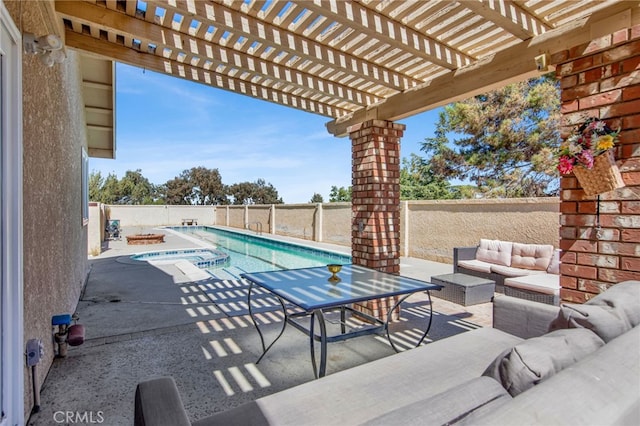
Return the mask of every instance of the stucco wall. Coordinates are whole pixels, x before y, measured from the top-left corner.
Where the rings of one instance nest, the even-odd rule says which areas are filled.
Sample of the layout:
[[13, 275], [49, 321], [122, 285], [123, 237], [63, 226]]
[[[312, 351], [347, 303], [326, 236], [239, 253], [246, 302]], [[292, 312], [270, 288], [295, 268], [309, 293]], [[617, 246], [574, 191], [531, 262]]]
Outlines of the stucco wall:
[[[453, 247], [476, 245], [481, 238], [498, 239], [526, 243], [549, 244], [559, 247], [559, 223], [560, 215], [558, 198], [528, 198], [520, 199], [401, 201], [401, 255], [443, 262], [452, 262]], [[322, 205], [312, 204], [230, 206], [216, 206], [213, 215], [216, 225], [245, 229], [248, 223], [251, 230], [257, 231], [256, 223], [261, 223], [263, 232], [347, 246], [351, 246], [352, 210], [351, 203], [327, 203]], [[125, 226], [144, 220], [136, 216], [143, 216], [149, 226], [162, 225], [161, 220], [152, 224], [148, 206], [108, 206], [114, 219], [117, 211], [121, 218], [128, 218], [121, 223]], [[197, 217], [199, 207], [183, 206], [184, 217]]]
[[[47, 69], [38, 58], [27, 54], [23, 58], [23, 71], [24, 225], [24, 339], [40, 338], [44, 344], [45, 353], [37, 371], [42, 384], [52, 362], [54, 351], [51, 332], [51, 317], [56, 314], [74, 312], [87, 275], [87, 229], [82, 220], [81, 150], [86, 144], [83, 104], [80, 86], [81, 77], [76, 54], [68, 50], [66, 62]], [[22, 31], [42, 35], [50, 32], [47, 15], [40, 2], [23, 1], [21, 6], [15, 2], [5, 3], [15, 22], [21, 23]], [[30, 413], [33, 404], [30, 371], [25, 365], [24, 372], [25, 394], [25, 417]]]
[[316, 233], [314, 229], [316, 222], [315, 218], [316, 204], [292, 204], [290, 205], [277, 205], [275, 215], [275, 233], [279, 235], [289, 236], [304, 239], [313, 240], [317, 240]]
[[133, 206], [127, 205], [110, 205], [106, 207], [107, 219], [119, 219], [121, 227], [145, 227], [175, 225], [181, 225], [183, 219], [196, 219], [199, 225], [215, 225], [215, 215], [214, 206], [184, 206], [174, 205], [170, 206], [158, 205]]
[[415, 201], [403, 203], [401, 245], [405, 247], [404, 255], [438, 261], [452, 262], [452, 247], [476, 245], [481, 238], [506, 240], [524, 243], [551, 244], [558, 248], [559, 240], [559, 200], [555, 198], [532, 198], [528, 199], [507, 199], [432, 201]]
[[322, 208], [323, 214], [322, 225], [322, 236], [324, 242], [347, 246], [351, 245], [352, 212], [351, 203], [342, 203], [331, 203], [323, 204]]

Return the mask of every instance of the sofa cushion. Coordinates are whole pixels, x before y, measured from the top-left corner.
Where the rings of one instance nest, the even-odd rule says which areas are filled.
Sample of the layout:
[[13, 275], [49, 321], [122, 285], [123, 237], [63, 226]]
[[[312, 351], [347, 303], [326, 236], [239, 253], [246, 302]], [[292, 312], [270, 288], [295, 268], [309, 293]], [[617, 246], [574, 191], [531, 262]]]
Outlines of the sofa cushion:
[[541, 382], [600, 348], [604, 343], [597, 335], [587, 329], [565, 329], [555, 331], [539, 337], [529, 339], [502, 353], [488, 367], [483, 374], [493, 378], [502, 383], [503, 387], [514, 397]]
[[547, 272], [550, 274], [555, 274], [559, 275], [560, 273], [560, 256], [561, 252], [560, 249], [555, 249], [548, 268], [547, 267]]
[[511, 265], [511, 258], [513, 243], [504, 241], [496, 240], [481, 239], [476, 254], [476, 259], [482, 261], [494, 264], [509, 266]]
[[626, 281], [613, 286], [607, 290], [583, 304], [562, 304], [558, 316], [550, 325], [550, 330], [566, 328], [586, 328], [591, 330], [607, 342], [626, 332], [640, 323], [640, 281]]
[[504, 404], [497, 410], [479, 408], [457, 424], [477, 426], [513, 425], [640, 425], [640, 388], [637, 381], [640, 376], [640, 351], [636, 349], [640, 344], [640, 327], [636, 327], [620, 336], [578, 362]]
[[529, 244], [513, 243], [511, 258], [511, 266], [517, 268], [529, 269], [546, 271], [553, 256], [554, 248], [552, 245]]
[[426, 345], [354, 367], [261, 398], [256, 401], [262, 413], [269, 423], [284, 426], [360, 424], [385, 414], [401, 406], [405, 406], [427, 399], [479, 376], [489, 363], [502, 351], [522, 341], [516, 337], [492, 328], [486, 327], [461, 333]]
[[461, 384], [425, 400], [418, 401], [408, 405], [401, 406], [383, 415], [363, 423], [363, 425], [375, 426], [401, 425], [406, 426], [412, 425], [421, 426], [426, 424], [441, 425], [450, 424], [467, 416], [480, 407], [489, 407], [495, 409], [513, 399], [499, 383], [488, 377], [481, 376]]
[[492, 264], [490, 263], [478, 260], [462, 260], [458, 262], [458, 266], [471, 270], [485, 273], [489, 274], [491, 271]]
[[491, 272], [502, 275], [506, 277], [517, 277], [530, 275], [543, 274], [546, 272], [542, 270], [525, 269], [499, 265], [491, 265]]
[[559, 295], [560, 287], [560, 279], [559, 275], [547, 273], [543, 273], [541, 274], [537, 274], [525, 276], [506, 278], [504, 284], [506, 286], [528, 290], [546, 294]]

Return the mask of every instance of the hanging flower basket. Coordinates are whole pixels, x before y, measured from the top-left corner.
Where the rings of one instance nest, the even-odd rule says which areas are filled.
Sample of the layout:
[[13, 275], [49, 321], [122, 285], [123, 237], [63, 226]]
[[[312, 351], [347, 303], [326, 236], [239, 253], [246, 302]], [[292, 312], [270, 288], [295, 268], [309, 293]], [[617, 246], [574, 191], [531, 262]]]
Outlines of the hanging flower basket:
[[615, 162], [612, 150], [594, 158], [593, 167], [590, 169], [580, 165], [574, 167], [573, 171], [584, 191], [586, 195], [591, 196], [608, 192], [625, 186], [618, 168]]
[[574, 173], [586, 195], [591, 196], [608, 192], [625, 186], [614, 158], [613, 151], [619, 131], [614, 131], [607, 126], [605, 122], [595, 118], [591, 118], [584, 123], [571, 135], [565, 141], [560, 148], [560, 152], [558, 164], [558, 170], [563, 174]]

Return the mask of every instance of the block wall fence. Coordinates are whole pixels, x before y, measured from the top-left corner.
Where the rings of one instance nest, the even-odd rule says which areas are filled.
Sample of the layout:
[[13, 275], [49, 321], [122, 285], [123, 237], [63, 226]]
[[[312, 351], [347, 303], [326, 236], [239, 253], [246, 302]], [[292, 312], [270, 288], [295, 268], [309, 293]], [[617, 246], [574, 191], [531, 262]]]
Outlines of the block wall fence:
[[[562, 132], [565, 137], [578, 125], [591, 116], [603, 119], [614, 129], [620, 129], [620, 143], [615, 149], [615, 156], [626, 186], [600, 196], [586, 196], [575, 177], [570, 175], [561, 178], [561, 213], [560, 247], [563, 251], [561, 271], [561, 299], [582, 303], [615, 283], [630, 279], [640, 279], [640, 27], [635, 26], [553, 55], [550, 61], [556, 65], [556, 75], [560, 82], [563, 120]], [[597, 231], [598, 217], [602, 230]]]
[[[559, 198], [525, 198], [515, 199], [417, 201], [400, 201], [399, 206], [399, 245], [400, 255], [451, 263], [453, 247], [476, 245], [480, 238], [500, 239], [530, 243], [559, 245]], [[90, 241], [102, 241], [105, 219], [119, 219], [125, 235], [143, 232], [158, 226], [179, 226], [183, 218], [196, 218], [199, 225], [216, 225], [248, 230], [257, 233], [285, 236], [351, 247], [352, 229], [352, 203], [292, 204], [237, 206], [125, 206], [90, 203]], [[96, 220], [101, 222], [102, 226], [93, 226]], [[96, 247], [94, 242], [89, 248]]]

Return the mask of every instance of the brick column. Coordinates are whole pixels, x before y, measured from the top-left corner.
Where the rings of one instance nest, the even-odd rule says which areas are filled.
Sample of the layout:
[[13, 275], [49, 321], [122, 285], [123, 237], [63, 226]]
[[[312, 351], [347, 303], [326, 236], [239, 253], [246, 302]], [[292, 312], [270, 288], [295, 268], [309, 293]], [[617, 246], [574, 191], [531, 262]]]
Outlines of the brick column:
[[[400, 273], [400, 141], [406, 126], [383, 120], [370, 120], [363, 123], [350, 133], [352, 144], [352, 259], [354, 264], [390, 273]], [[385, 319], [389, 301], [380, 300], [367, 303], [361, 307], [363, 311]]]
[[637, 74], [640, 67], [640, 27], [633, 27], [553, 55], [552, 62], [557, 63], [556, 73], [561, 82], [563, 123], [562, 133], [565, 137], [580, 123], [590, 116], [604, 119], [612, 129], [621, 128], [620, 143], [614, 152], [626, 186], [602, 195], [599, 202], [601, 233], [596, 232], [597, 197], [587, 197], [572, 174], [561, 178], [561, 216], [560, 247], [563, 251], [561, 270], [562, 300], [582, 303], [612, 285], [624, 280], [640, 278], [640, 253], [638, 249], [640, 241], [640, 79]]

